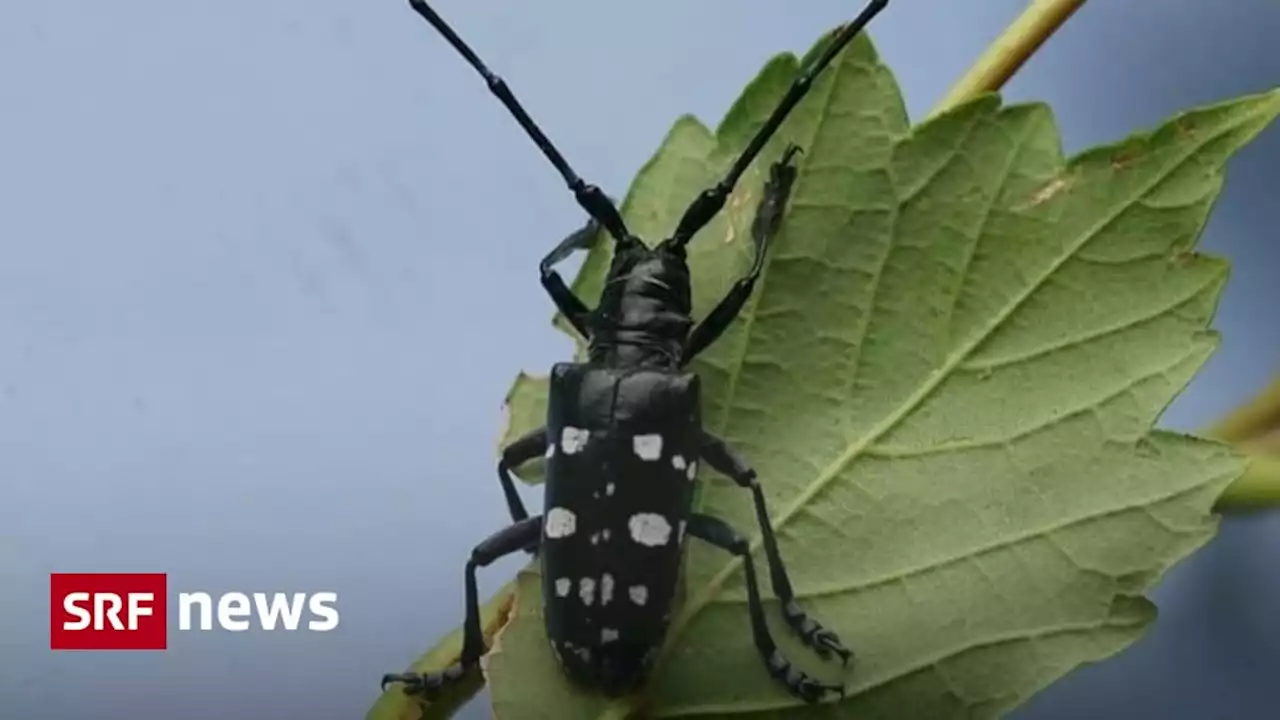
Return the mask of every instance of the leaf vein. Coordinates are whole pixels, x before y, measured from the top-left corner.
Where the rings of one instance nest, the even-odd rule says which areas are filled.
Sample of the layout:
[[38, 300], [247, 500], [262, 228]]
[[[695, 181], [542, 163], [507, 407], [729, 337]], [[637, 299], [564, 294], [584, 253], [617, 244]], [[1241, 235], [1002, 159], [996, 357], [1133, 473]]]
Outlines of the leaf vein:
[[983, 229], [987, 226], [998, 200], [1003, 196], [1017, 161], [1022, 155], [1035, 126], [1028, 124], [1021, 135], [1015, 139], [1015, 147], [1008, 153], [1007, 161], [1001, 171], [997, 188], [990, 195], [977, 228], [977, 234], [972, 237], [958, 274], [956, 290], [949, 304], [945, 322], [949, 338], [953, 325], [955, 312], [963, 295], [977, 250], [983, 238]]

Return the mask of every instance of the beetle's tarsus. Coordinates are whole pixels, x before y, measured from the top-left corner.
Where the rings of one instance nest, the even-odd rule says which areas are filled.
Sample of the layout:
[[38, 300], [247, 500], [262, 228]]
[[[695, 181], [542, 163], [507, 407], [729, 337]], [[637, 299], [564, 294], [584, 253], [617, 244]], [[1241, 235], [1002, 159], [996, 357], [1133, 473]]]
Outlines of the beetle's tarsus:
[[830, 658], [832, 654], [838, 655], [846, 667], [853, 653], [845, 647], [835, 632], [823, 626], [814, 620], [793, 600], [787, 600], [783, 607], [783, 614], [788, 624], [806, 646], [810, 647], [821, 657], [825, 659]]
[[843, 684], [824, 683], [795, 668], [792, 663], [775, 650], [768, 659], [767, 664], [769, 674], [784, 685], [790, 693], [809, 703], [816, 703], [822, 700], [828, 692], [837, 692], [843, 697], [846, 691]]
[[389, 684], [396, 683], [403, 683], [402, 691], [407, 695], [421, 695], [428, 699], [434, 699], [445, 686], [459, 681], [465, 677], [469, 668], [468, 664], [458, 661], [441, 672], [388, 674], [382, 677], [381, 688], [385, 692]]

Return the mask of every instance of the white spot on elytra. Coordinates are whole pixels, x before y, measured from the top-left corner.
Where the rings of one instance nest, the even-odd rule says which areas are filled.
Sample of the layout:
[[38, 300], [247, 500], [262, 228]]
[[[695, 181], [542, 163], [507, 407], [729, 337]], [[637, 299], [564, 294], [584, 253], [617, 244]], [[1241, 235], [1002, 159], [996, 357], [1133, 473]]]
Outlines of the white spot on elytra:
[[636, 455], [644, 461], [657, 461], [661, 456], [663, 441], [661, 435], [657, 434], [647, 434], [633, 436], [633, 448]]
[[561, 538], [570, 536], [576, 531], [576, 515], [568, 509], [553, 506], [546, 514], [544, 521], [544, 527], [546, 538]]
[[584, 605], [590, 606], [594, 603], [595, 583], [593, 578], [585, 577], [580, 580], [579, 591], [580, 598]]
[[648, 589], [643, 585], [636, 585], [629, 588], [629, 595], [632, 602], [639, 606], [642, 606], [646, 604], [648, 597]]
[[566, 455], [572, 455], [578, 452], [586, 445], [589, 435], [589, 430], [565, 426], [562, 430], [561, 435], [561, 445], [562, 449]]
[[602, 530], [602, 540], [607, 541], [611, 538], [611, 533], [610, 529], [606, 528]]
[[590, 543], [593, 545], [598, 545], [600, 538], [600, 533], [593, 533], [590, 537]]
[[548, 443], [547, 448], [545, 453], [545, 457], [549, 459], [553, 457], [556, 453], [556, 445], [553, 443]]
[[671, 461], [674, 468], [679, 471], [684, 471], [688, 467], [685, 458], [681, 455], [677, 454], [672, 456], [672, 460]]
[[615, 493], [616, 487], [613, 482], [608, 482], [605, 489], [606, 495], [611, 496]]
[[634, 541], [640, 544], [653, 547], [667, 544], [672, 529], [666, 518], [658, 514], [652, 513], [639, 513], [630, 517], [629, 524], [630, 534]]
[[677, 543], [681, 543], [683, 540], [685, 534], [687, 522], [682, 519], [679, 523], [677, 539]]
[[607, 605], [611, 601], [614, 587], [614, 578], [607, 573], [602, 576], [600, 588], [601, 594], [601, 606]]
[[697, 461], [693, 462], [690, 462], [687, 469], [686, 475], [689, 481], [693, 481], [696, 477], [697, 473]]
[[601, 643], [608, 643], [618, 640], [619, 634], [617, 630], [613, 628], [606, 628], [601, 629]]
[[560, 578], [555, 581], [555, 592], [558, 597], [566, 597], [569, 593], [571, 588], [572, 582], [570, 578], [564, 577], [565, 578]]
[[564, 641], [563, 644], [564, 649], [578, 656], [584, 662], [590, 662], [590, 651], [588, 648], [575, 646], [575, 644], [570, 641]]

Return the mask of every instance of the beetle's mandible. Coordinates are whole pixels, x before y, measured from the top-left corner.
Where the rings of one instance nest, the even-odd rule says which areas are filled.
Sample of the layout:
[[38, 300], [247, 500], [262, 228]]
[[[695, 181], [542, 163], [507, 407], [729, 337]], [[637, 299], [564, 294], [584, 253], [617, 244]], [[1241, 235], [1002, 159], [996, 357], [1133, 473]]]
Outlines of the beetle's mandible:
[[[461, 661], [441, 673], [384, 675], [383, 684], [401, 683], [405, 692], [431, 697], [475, 668], [486, 650], [480, 623], [476, 570], [519, 550], [537, 553], [541, 564], [546, 629], [551, 652], [571, 679], [613, 697], [634, 691], [645, 681], [666, 632], [686, 539], [696, 538], [743, 558], [751, 632], [767, 673], [804, 701], [816, 702], [844, 686], [822, 682], [796, 669], [778, 650], [768, 628], [748, 540], [722, 520], [693, 511], [693, 487], [700, 462], [725, 475], [752, 494], [772, 587], [787, 625], [822, 657], [839, 656], [846, 664], [852, 655], [832, 631], [815, 622], [799, 607], [778, 550], [763, 493], [754, 470], [732, 448], [700, 426], [699, 378], [684, 366], [726, 331], [752, 292], [772, 238], [779, 226], [795, 174], [796, 146], [790, 144], [770, 170], [751, 230], [756, 254], [752, 267], [698, 325], [693, 322], [686, 245], [722, 208], [738, 180], [829, 63], [889, 1], [872, 0], [852, 22], [842, 27], [819, 57], [801, 73], [723, 179], [693, 200], [670, 237], [651, 248], [629, 232], [615, 204], [597, 187], [582, 181], [522, 107], [508, 88], [425, 1], [408, 1], [480, 75], [559, 172], [591, 221], [556, 246], [540, 263], [541, 282], [561, 313], [588, 341], [588, 362], [558, 364], [552, 369], [547, 423], [503, 449], [497, 471], [514, 523], [478, 544], [466, 566], [466, 616]], [[599, 305], [592, 311], [567, 285], [552, 267], [575, 250], [587, 248], [602, 227], [613, 239], [615, 252]], [[547, 457], [544, 514], [530, 517], [516, 491], [510, 470], [539, 456]]]

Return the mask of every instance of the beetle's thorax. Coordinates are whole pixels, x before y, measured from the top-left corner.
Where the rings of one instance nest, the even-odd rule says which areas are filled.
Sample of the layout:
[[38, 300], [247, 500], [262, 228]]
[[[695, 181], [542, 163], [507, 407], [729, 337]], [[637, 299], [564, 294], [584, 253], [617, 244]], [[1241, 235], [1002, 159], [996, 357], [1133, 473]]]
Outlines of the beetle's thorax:
[[594, 319], [589, 346], [589, 356], [592, 361], [616, 367], [679, 367], [684, 346], [692, 321], [690, 278], [684, 247], [667, 241], [651, 249], [637, 239], [620, 247], [614, 256]]

